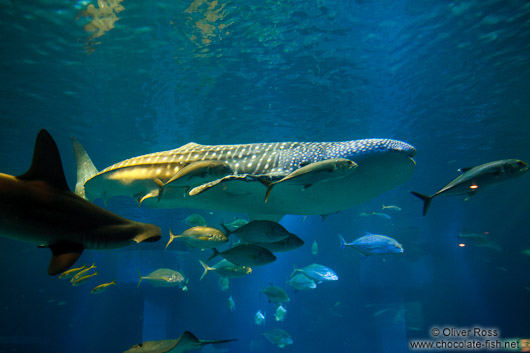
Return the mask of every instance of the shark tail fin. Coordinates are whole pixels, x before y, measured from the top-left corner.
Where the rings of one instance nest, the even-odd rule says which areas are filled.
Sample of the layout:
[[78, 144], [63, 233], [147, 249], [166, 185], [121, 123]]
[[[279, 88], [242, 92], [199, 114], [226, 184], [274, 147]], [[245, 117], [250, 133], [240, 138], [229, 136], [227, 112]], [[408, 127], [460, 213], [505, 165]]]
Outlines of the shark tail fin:
[[216, 269], [211, 267], [210, 267], [204, 262], [200, 260], [199, 261], [202, 266], [203, 266], [204, 270], [203, 274], [202, 275], [200, 278], [201, 281], [209, 271], [214, 270]]
[[424, 202], [423, 211], [423, 216], [425, 216], [431, 204], [433, 196], [430, 196], [422, 194], [417, 192], [411, 191], [411, 193], [415, 196], [419, 198]]
[[83, 147], [76, 139], [72, 137], [72, 140], [76, 162], [77, 172], [77, 181], [75, 189], [75, 193], [84, 198], [86, 198], [84, 185], [87, 181], [98, 173], [98, 171], [91, 160], [86, 151]]

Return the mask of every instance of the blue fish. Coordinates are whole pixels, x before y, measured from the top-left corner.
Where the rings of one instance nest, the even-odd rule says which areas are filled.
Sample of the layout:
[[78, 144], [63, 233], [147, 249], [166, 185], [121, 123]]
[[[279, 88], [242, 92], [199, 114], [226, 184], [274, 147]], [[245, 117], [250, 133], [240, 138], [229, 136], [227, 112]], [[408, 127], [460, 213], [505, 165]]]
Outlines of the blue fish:
[[394, 253], [403, 253], [403, 246], [394, 239], [384, 235], [378, 235], [369, 233], [362, 237], [361, 237], [350, 243], [347, 243], [339, 233], [340, 245], [340, 250], [344, 249], [346, 246], [350, 246], [360, 253], [365, 256], [376, 255], [380, 255]]

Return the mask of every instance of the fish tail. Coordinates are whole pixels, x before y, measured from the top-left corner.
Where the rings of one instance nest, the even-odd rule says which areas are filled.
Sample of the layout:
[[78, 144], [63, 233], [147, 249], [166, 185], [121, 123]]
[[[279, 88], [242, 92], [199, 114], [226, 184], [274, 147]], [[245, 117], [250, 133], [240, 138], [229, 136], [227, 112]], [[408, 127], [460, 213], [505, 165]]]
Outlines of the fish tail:
[[207, 262], [219, 255], [221, 253], [215, 248], [211, 249], [213, 250], [213, 254], [205, 261]]
[[227, 237], [231, 234], [233, 233], [227, 228], [225, 224], [222, 223], [220, 224], [224, 231]]
[[204, 270], [204, 271], [201, 277], [200, 278], [201, 281], [204, 277], [209, 271], [214, 270], [214, 268], [209, 267], [206, 263], [200, 260], [199, 261], [202, 266], [203, 266]]
[[83, 147], [76, 139], [72, 137], [72, 141], [73, 145], [76, 162], [77, 174], [77, 180], [75, 189], [75, 193], [82, 197], [86, 199], [85, 192], [85, 186], [86, 181], [90, 179], [98, 173], [98, 171], [91, 160], [86, 151]]
[[290, 278], [291, 278], [300, 270], [296, 267], [297, 266], [293, 264], [293, 270], [291, 274], [290, 273]]
[[347, 244], [341, 234], [339, 234], [339, 239], [340, 243], [339, 250], [343, 250]]
[[423, 216], [425, 216], [431, 204], [433, 196], [430, 196], [422, 194], [417, 192], [411, 191], [411, 193], [415, 196], [419, 198], [424, 202], [423, 211]]
[[143, 278], [139, 270], [138, 272], [139, 276], [139, 279], [137, 287], [138, 289], [140, 285]]
[[177, 236], [176, 236], [173, 234], [171, 228], [169, 231], [170, 238], [164, 249], [165, 251], [169, 245]]

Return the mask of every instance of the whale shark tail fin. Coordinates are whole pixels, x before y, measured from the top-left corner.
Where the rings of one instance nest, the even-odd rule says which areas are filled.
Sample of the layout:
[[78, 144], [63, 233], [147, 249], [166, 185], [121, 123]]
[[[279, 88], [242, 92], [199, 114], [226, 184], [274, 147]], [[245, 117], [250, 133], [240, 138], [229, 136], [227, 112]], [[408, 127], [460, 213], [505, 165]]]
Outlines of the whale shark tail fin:
[[77, 181], [75, 189], [75, 193], [82, 197], [86, 199], [84, 185], [87, 181], [98, 173], [98, 171], [91, 160], [86, 151], [83, 147], [76, 139], [72, 137], [72, 141], [75, 155], [77, 171]]
[[424, 202], [423, 211], [423, 216], [425, 216], [431, 204], [433, 196], [430, 196], [422, 194], [417, 192], [411, 191], [411, 193], [415, 196], [419, 198]]

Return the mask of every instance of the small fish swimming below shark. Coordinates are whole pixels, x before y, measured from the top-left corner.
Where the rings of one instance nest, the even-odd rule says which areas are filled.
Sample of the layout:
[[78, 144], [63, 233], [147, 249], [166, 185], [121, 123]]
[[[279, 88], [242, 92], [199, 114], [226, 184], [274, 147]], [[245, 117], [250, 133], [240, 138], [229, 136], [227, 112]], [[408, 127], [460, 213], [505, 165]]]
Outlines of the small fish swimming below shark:
[[161, 231], [159, 227], [126, 219], [95, 205], [70, 191], [65, 178], [59, 152], [53, 139], [46, 130], [41, 130], [37, 136], [32, 164], [29, 171], [19, 177], [0, 173], [0, 235], [50, 248], [52, 256], [48, 271], [51, 276], [60, 273], [71, 267], [79, 257], [84, 249], [108, 249], [117, 248], [145, 241], [152, 242], [161, 239]]
[[466, 200], [475, 195], [480, 190], [490, 185], [496, 184], [525, 174], [529, 168], [528, 164], [520, 160], [514, 159], [505, 159], [486, 163], [475, 167], [467, 168], [462, 168], [458, 170], [461, 174], [443, 187], [433, 195], [424, 195], [418, 192], [410, 191], [413, 195], [419, 198], [424, 202], [423, 211], [423, 216], [425, 216], [431, 204], [433, 198], [440, 195], [447, 196], [466, 195]]
[[305, 143], [301, 142], [261, 143], [234, 145], [204, 145], [189, 143], [177, 149], [149, 154], [125, 160], [98, 172], [82, 146], [75, 140], [74, 145], [78, 168], [78, 181], [76, 192], [90, 200], [101, 198], [107, 200], [114, 196], [132, 196], [139, 204], [157, 208], [192, 208], [247, 213], [251, 219], [271, 220], [276, 221], [286, 214], [315, 215], [326, 215], [353, 207], [397, 186], [409, 179], [415, 168], [415, 148], [406, 143], [389, 139], [365, 139], [341, 142], [325, 142]]

